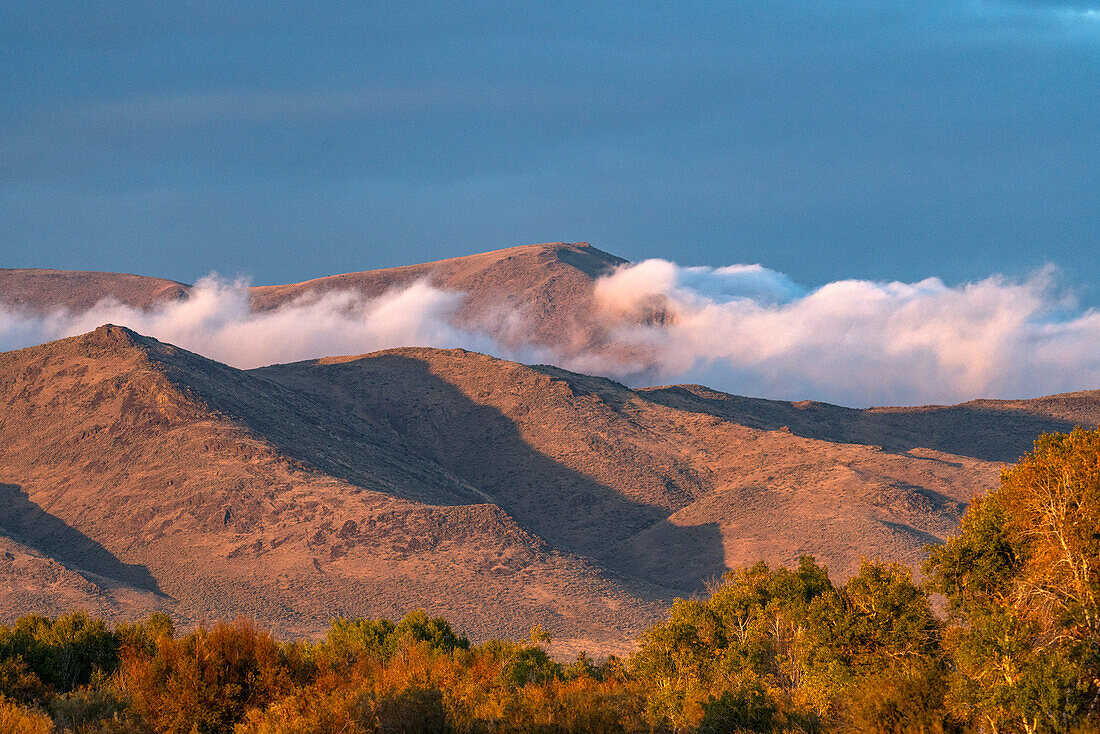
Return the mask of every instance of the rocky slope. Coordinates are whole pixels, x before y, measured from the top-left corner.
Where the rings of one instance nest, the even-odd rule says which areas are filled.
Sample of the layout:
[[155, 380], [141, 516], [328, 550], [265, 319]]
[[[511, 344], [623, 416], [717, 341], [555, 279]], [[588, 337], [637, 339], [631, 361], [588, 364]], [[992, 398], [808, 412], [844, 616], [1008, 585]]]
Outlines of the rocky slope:
[[535, 620], [578, 638], [593, 637], [608, 645], [630, 638], [639, 620], [653, 615], [661, 591], [649, 585], [620, 583], [593, 561], [556, 549], [522, 526], [473, 486], [409, 446], [387, 423], [116, 327], [104, 327], [86, 335], [0, 355], [0, 534], [8, 562], [0, 558], [0, 617], [83, 605], [110, 616], [131, 616], [156, 608], [169, 609], [185, 621], [251, 615], [285, 634], [318, 634], [333, 615], [399, 615], [418, 605], [449, 616], [476, 636], [522, 634]]

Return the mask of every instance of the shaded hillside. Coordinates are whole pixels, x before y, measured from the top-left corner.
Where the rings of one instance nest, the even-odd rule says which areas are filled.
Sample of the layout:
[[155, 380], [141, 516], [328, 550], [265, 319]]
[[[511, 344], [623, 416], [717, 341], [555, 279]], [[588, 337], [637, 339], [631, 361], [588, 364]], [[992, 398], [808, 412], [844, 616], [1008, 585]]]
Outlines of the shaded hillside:
[[[762, 559], [790, 563], [803, 553], [815, 554], [843, 577], [856, 570], [860, 556], [886, 557], [916, 564], [925, 545], [952, 533], [966, 502], [995, 483], [999, 466], [981, 452], [953, 454], [943, 451], [943, 437], [975, 423], [1021, 454], [1040, 431], [1064, 427], [1063, 420], [1037, 417], [991, 424], [985, 410], [961, 405], [891, 432], [872, 430], [879, 413], [824, 406], [798, 424], [790, 418], [806, 413], [804, 405], [750, 400], [694, 388], [631, 391], [618, 383], [543, 366], [529, 367], [460, 350], [400, 349], [354, 358], [336, 358], [263, 368], [256, 373], [293, 388], [349, 405], [357, 414], [381, 417], [410, 444], [489, 496], [520, 522], [545, 538], [627, 574], [686, 591], [731, 566]], [[834, 416], [870, 424], [858, 435]], [[730, 409], [724, 402], [756, 409]]]
[[0, 356], [0, 481], [5, 485], [0, 517], [0, 541], [10, 544], [14, 563], [0, 564], [0, 586], [23, 591], [0, 596], [2, 615], [52, 610], [50, 598], [80, 601], [104, 614], [127, 616], [153, 608], [166, 608], [188, 620], [249, 614], [291, 634], [316, 634], [335, 615], [399, 615], [416, 605], [450, 613], [474, 635], [523, 635], [534, 620], [569, 636], [620, 644], [633, 634], [640, 619], [650, 619], [663, 592], [643, 583], [624, 585], [590, 561], [557, 551], [444, 468], [416, 454], [385, 424], [118, 327], [104, 327], [86, 335]]
[[902, 452], [921, 447], [992, 461], [1011, 462], [1030, 449], [1034, 438], [1042, 432], [1071, 430], [1075, 426], [1095, 427], [1100, 421], [1100, 390], [1075, 392], [1026, 400], [976, 400], [953, 406], [884, 407], [860, 410], [811, 401], [788, 402], [733, 396], [695, 384], [642, 389], [639, 394], [657, 403], [683, 410], [703, 413], [765, 430], [787, 429], [798, 435], [827, 441], [877, 445], [888, 451]]
[[[710, 491], [709, 481], [684, 460], [681, 448], [623, 413], [635, 396], [630, 390], [607, 380], [530, 367], [462, 350], [400, 349], [360, 358], [339, 358], [259, 369], [255, 372], [282, 384], [350, 406], [357, 414], [383, 417], [410, 445], [485, 493], [521, 522], [549, 540], [572, 551], [614, 561], [614, 547]], [[714, 536], [710, 543], [688, 542], [709, 569], [722, 567], [720, 548]], [[685, 587], [693, 588], [697, 579], [690, 579]]]

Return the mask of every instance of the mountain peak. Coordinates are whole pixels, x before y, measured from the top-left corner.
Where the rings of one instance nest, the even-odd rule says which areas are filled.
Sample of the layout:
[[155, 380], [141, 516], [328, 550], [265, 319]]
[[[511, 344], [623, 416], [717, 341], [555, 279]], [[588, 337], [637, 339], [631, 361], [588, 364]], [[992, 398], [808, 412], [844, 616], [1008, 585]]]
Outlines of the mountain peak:
[[124, 326], [108, 323], [102, 325], [91, 331], [76, 337], [75, 340], [82, 351], [98, 354], [104, 352], [125, 352], [136, 351], [146, 354], [154, 351], [161, 352], [174, 349], [168, 347], [152, 337], [142, 335]]
[[98, 327], [87, 335], [90, 339], [107, 343], [114, 343], [137, 344], [142, 337], [132, 330], [124, 326], [107, 323]]

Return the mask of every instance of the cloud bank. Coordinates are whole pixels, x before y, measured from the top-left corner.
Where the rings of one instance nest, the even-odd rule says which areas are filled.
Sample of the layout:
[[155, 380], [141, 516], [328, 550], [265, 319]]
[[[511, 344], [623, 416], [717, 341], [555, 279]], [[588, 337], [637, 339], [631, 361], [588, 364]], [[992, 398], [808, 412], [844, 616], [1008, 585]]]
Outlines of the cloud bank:
[[[1019, 283], [997, 276], [953, 287], [934, 277], [913, 283], [848, 280], [833, 282], [813, 290], [802, 289], [781, 274], [756, 265], [721, 268], [685, 268], [663, 260], [650, 260], [623, 268], [597, 282], [596, 295], [602, 313], [620, 316], [610, 331], [615, 344], [631, 345], [643, 355], [635, 380], [694, 381], [745, 394], [790, 399], [824, 399], [851, 405], [952, 402], [981, 397], [1022, 397], [1100, 387], [1100, 312], [1076, 310], [1072, 298], [1057, 291], [1055, 269], [1048, 268]], [[636, 314], [659, 303], [664, 312], [658, 323], [632, 323], [625, 315]], [[617, 366], [613, 361], [602, 369], [612, 373]]]
[[444, 291], [421, 281], [371, 300], [351, 292], [328, 293], [318, 299], [296, 301], [270, 312], [250, 313], [248, 284], [242, 281], [229, 282], [210, 275], [197, 282], [186, 300], [165, 304], [147, 311], [132, 308], [108, 298], [82, 314], [58, 310], [43, 314], [0, 306], [0, 350], [12, 349], [83, 333], [106, 323], [114, 323], [240, 368], [335, 355], [356, 354], [397, 346], [467, 347], [491, 352], [494, 343], [488, 338], [450, 325], [464, 294]]
[[143, 311], [107, 299], [82, 314], [58, 310], [43, 314], [0, 306], [0, 349], [13, 349], [89, 331], [104, 323], [115, 323], [241, 368], [401, 346], [461, 347], [528, 362], [546, 362], [583, 372], [605, 375], [633, 385], [697, 382], [728, 392], [781, 399], [817, 399], [853, 406], [957, 402], [980, 397], [1025, 397], [1100, 387], [1100, 311], [1080, 309], [1057, 285], [1057, 272], [1049, 267], [1020, 282], [997, 276], [953, 287], [934, 277], [914, 283], [843, 280], [810, 290], [763, 266], [685, 267], [663, 260], [649, 260], [620, 268], [595, 283], [589, 338], [578, 343], [577, 334], [564, 335], [559, 345], [516, 340], [527, 313], [494, 314], [492, 322], [474, 323], [457, 318], [465, 295], [420, 282], [371, 300], [350, 292], [329, 293], [317, 299], [296, 301], [269, 312], [251, 313], [247, 284], [208, 277], [197, 282], [188, 299]]

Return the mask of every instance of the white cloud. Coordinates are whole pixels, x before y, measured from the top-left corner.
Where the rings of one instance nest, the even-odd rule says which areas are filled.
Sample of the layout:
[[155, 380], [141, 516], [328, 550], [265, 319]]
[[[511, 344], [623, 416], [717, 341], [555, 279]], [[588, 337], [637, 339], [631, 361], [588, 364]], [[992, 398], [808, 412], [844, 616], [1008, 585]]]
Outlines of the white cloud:
[[198, 281], [187, 299], [144, 312], [107, 299], [86, 312], [73, 314], [60, 309], [43, 314], [0, 308], [0, 349], [11, 349], [87, 332], [104, 323], [115, 323], [237, 367], [245, 368], [331, 355], [357, 354], [395, 346], [414, 346], [492, 348], [488, 339], [450, 325], [463, 297], [460, 293], [442, 291], [422, 281], [371, 300], [350, 292], [329, 293], [316, 300], [293, 302], [271, 312], [250, 313], [247, 283], [227, 282], [212, 276]]
[[[696, 381], [739, 393], [792, 399], [807, 398], [831, 400], [853, 405], [958, 401], [984, 396], [1023, 396], [1100, 386], [1100, 312], [1072, 312], [1072, 303], [1057, 293], [1050, 268], [1020, 283], [997, 276], [959, 286], [948, 286], [936, 277], [913, 283], [846, 280], [804, 292], [779, 273], [756, 266], [717, 269], [683, 268], [667, 261], [648, 261], [623, 268], [597, 283], [597, 296], [619, 352], [645, 356], [628, 364], [598, 355], [578, 355], [569, 361], [632, 381]], [[660, 302], [666, 317], [659, 323], [637, 324], [624, 317]], [[730, 273], [737, 273], [736, 287], [730, 287]]]
[[329, 293], [315, 300], [293, 302], [269, 312], [251, 313], [247, 285], [208, 277], [198, 282], [187, 300], [143, 312], [108, 300], [83, 313], [52, 312], [44, 314], [0, 308], [0, 349], [12, 349], [89, 331], [104, 323], [115, 323], [242, 368], [341, 354], [357, 354], [395, 346], [463, 347], [528, 362], [548, 362], [586, 373], [605, 375], [635, 385], [696, 381], [727, 392], [784, 399], [818, 399], [853, 405], [955, 402], [980, 397], [1025, 397], [1100, 386], [1100, 311], [1079, 309], [1056, 286], [1052, 268], [1019, 282], [997, 276], [953, 287], [934, 277], [915, 283], [844, 280], [811, 290], [800, 287], [784, 275], [755, 264], [717, 268], [684, 267], [661, 259], [625, 266], [595, 283], [594, 341], [563, 333], [556, 348], [520, 339], [528, 333], [522, 312], [496, 310], [481, 324], [455, 326], [464, 294], [439, 290], [423, 281], [371, 300], [349, 292]]

